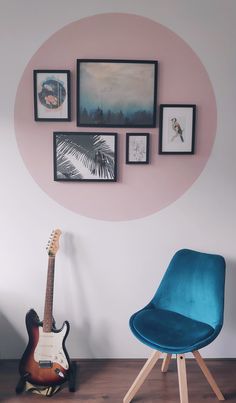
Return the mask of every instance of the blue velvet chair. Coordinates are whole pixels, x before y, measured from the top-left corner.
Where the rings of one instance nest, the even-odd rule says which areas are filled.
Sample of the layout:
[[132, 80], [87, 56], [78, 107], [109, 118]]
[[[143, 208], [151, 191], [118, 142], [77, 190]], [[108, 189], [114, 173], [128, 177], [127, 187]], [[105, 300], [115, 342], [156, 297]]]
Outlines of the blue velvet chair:
[[223, 325], [225, 268], [225, 261], [222, 256], [194, 251], [183, 248], [174, 255], [156, 293], [148, 305], [131, 316], [130, 325], [131, 330], [138, 340], [155, 350], [144, 366], [123, 400], [124, 403], [129, 403], [133, 398], [160, 357], [164, 352], [164, 357], [162, 365], [162, 372], [167, 372], [172, 354], [176, 354], [178, 373], [180, 397], [180, 403], [188, 403], [188, 396], [185, 353], [192, 352], [218, 399], [224, 401], [224, 397], [203, 360], [198, 350], [212, 342], [218, 335]]

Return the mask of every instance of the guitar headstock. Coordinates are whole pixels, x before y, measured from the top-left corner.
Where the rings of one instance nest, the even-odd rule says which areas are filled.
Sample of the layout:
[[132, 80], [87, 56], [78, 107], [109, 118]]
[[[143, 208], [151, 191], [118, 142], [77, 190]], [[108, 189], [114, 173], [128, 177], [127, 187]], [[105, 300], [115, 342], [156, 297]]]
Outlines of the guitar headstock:
[[53, 230], [51, 234], [46, 248], [49, 256], [55, 256], [59, 248], [59, 240], [61, 233], [62, 233], [60, 229], [55, 229], [57, 230]]

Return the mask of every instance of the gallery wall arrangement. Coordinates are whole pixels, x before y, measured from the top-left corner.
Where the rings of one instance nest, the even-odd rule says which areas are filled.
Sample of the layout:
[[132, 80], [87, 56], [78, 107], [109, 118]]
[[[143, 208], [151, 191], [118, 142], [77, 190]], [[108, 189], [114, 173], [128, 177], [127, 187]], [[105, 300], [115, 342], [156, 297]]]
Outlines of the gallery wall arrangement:
[[[140, 60], [78, 59], [76, 76], [77, 88], [76, 121], [78, 126], [94, 128], [106, 127], [113, 128], [152, 128], [157, 126], [158, 61]], [[54, 132], [54, 181], [60, 181], [117, 182], [117, 133], [106, 134], [101, 132], [97, 133], [89, 132]], [[34, 84], [34, 113], [35, 121], [51, 122], [71, 121], [71, 106], [70, 71], [64, 70], [33, 70]], [[194, 154], [196, 105], [166, 105], [160, 105], [159, 154]], [[150, 161], [149, 157], [150, 137], [149, 133], [126, 133], [126, 164], [143, 163], [147, 165]]]
[[[48, 195], [67, 208], [82, 215], [107, 220], [126, 220], [147, 216], [162, 209], [182, 195], [192, 184], [201, 173], [209, 157], [214, 140], [216, 127], [216, 106], [214, 94], [207, 73], [193, 50], [179, 37], [163, 26], [146, 18], [125, 14], [101, 14], [71, 23], [52, 35], [33, 56], [26, 67], [18, 87], [15, 106], [15, 129], [17, 142], [22, 158], [35, 181]], [[63, 59], [61, 45], [65, 40], [70, 42], [70, 46], [63, 49]], [[96, 199], [96, 208], [87, 200]], [[44, 155], [44, 161], [36, 159], [39, 154]], [[124, 210], [119, 202], [121, 197], [125, 205]], [[176, 52], [181, 56], [176, 59], [172, 57]], [[20, 102], [23, 91], [25, 103]], [[109, 35], [104, 27], [109, 26]], [[128, 33], [132, 25], [132, 36]]]

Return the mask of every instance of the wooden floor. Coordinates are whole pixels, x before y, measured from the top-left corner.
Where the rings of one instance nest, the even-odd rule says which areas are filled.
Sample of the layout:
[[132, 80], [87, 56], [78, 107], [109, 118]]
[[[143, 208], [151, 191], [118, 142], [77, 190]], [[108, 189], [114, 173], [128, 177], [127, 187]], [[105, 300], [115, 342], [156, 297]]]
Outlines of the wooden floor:
[[[140, 359], [118, 359], [114, 360], [84, 360], [78, 361], [77, 368], [77, 380], [76, 391], [73, 393], [69, 392], [66, 385], [55, 395], [50, 398], [50, 402], [68, 402], [72, 401], [83, 402], [93, 402], [121, 403], [123, 398], [145, 361]], [[157, 364], [137, 394], [133, 402], [142, 403], [179, 403], [179, 399], [178, 384], [176, 366], [176, 360], [172, 360], [168, 372], [164, 374], [160, 372], [161, 362]], [[33, 394], [28, 393], [24, 393], [20, 395], [15, 395], [15, 389], [18, 379], [18, 362], [15, 360], [2, 360], [0, 363], [0, 401], [12, 403], [27, 402], [42, 402], [48, 399], [48, 398]], [[206, 363], [214, 376], [222, 392], [229, 402], [236, 402], [236, 359], [226, 360], [211, 360], [207, 359]], [[218, 401], [194, 360], [187, 360], [188, 387], [189, 389], [189, 403], [213, 403]]]

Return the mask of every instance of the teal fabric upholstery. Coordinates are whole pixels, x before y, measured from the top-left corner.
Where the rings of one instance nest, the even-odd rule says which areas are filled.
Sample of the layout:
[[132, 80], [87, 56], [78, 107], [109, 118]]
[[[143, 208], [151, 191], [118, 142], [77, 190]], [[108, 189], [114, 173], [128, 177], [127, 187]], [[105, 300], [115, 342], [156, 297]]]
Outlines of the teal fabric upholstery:
[[180, 354], [197, 350], [211, 343], [218, 335], [223, 325], [224, 305], [225, 261], [223, 257], [219, 255], [204, 253], [186, 249], [182, 249], [175, 254], [171, 261], [158, 289], [153, 298], [148, 305], [131, 316], [130, 321], [130, 327], [133, 333], [140, 341], [149, 346], [162, 352]]

